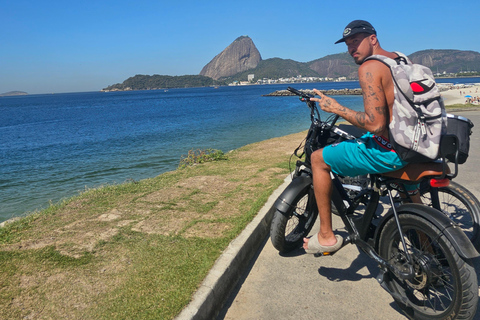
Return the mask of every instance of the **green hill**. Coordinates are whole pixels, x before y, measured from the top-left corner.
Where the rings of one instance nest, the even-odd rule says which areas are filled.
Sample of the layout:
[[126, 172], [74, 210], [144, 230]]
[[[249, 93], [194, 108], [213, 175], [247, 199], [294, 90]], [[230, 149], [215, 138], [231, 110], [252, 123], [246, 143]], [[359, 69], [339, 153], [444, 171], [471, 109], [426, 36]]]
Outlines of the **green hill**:
[[[267, 78], [271, 79], [290, 78], [299, 76], [306, 77], [334, 78], [343, 77], [350, 79], [356, 79], [358, 67], [348, 53], [344, 52], [327, 56], [308, 62], [299, 62], [289, 59], [273, 58], [260, 61], [256, 67], [236, 74], [232, 76], [221, 78], [217, 81], [209, 77], [198, 75], [172, 76], [160, 75], [137, 75], [128, 79], [121, 83], [107, 87], [102, 91], [131, 90], [145, 90], [223, 85], [236, 81], [247, 81], [249, 74], [254, 74], [256, 80]], [[439, 76], [480, 76], [480, 53], [473, 51], [451, 50], [432, 50], [417, 51], [408, 57], [415, 63], [420, 63], [430, 68]]]

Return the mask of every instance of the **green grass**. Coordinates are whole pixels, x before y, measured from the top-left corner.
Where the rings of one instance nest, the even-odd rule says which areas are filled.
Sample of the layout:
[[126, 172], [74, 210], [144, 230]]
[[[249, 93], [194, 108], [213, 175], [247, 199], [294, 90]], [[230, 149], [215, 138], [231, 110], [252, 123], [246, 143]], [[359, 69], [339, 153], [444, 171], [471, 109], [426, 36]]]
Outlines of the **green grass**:
[[0, 319], [38, 318], [101, 319], [173, 319], [189, 302], [194, 293], [222, 252], [255, 216], [271, 194], [282, 182], [288, 172], [289, 155], [303, 138], [303, 133], [292, 137], [283, 137], [244, 147], [225, 155], [216, 151], [193, 153], [180, 169], [154, 178], [88, 190], [76, 196], [52, 205], [45, 210], [31, 214], [0, 229]]
[[211, 149], [203, 150], [198, 149], [196, 150], [190, 150], [187, 155], [182, 156], [181, 161], [180, 159], [179, 170], [190, 166], [207, 162], [217, 161], [224, 160], [228, 160], [228, 157], [220, 150], [215, 149]]

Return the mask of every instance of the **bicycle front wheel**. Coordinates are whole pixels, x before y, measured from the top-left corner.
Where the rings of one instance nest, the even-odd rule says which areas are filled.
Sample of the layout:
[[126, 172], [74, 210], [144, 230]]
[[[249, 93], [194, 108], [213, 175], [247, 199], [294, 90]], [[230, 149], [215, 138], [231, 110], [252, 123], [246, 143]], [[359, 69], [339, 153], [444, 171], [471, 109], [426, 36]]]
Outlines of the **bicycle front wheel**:
[[285, 253], [297, 248], [303, 243], [303, 238], [306, 237], [312, 228], [318, 215], [318, 210], [314, 195], [313, 188], [309, 187], [298, 193], [289, 209], [285, 214], [277, 210], [274, 215], [271, 225], [270, 235], [272, 244], [280, 253]]

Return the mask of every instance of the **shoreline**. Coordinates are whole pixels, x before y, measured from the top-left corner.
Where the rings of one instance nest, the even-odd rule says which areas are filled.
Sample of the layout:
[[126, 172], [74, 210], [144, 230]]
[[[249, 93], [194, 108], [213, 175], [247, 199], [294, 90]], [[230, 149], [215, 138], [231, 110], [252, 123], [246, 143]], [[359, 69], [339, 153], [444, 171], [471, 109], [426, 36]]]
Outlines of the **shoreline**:
[[[22, 213], [21, 215], [10, 218], [0, 222], [0, 229], [8, 225], [9, 224], [17, 221], [27, 217], [33, 214], [38, 213], [47, 209], [48, 208], [42, 208], [44, 209], [27, 212]], [[447, 104], [446, 109], [447, 113], [457, 112], [480, 111], [480, 105], [477, 106], [467, 105], [464, 107], [456, 105], [449, 107]], [[77, 194], [58, 201], [60, 202], [78, 196], [80, 193]], [[296, 133], [289, 134], [286, 136], [298, 134], [306, 130], [303, 130]], [[150, 179], [155, 177], [147, 178], [145, 179]], [[263, 141], [253, 142], [258, 143]], [[165, 172], [161, 174], [163, 174], [171, 171]], [[269, 140], [275, 138], [270, 138]], [[127, 181], [123, 183], [128, 183]], [[245, 147], [243, 146], [238, 148]], [[176, 169], [172, 171], [176, 171]], [[98, 187], [101, 188], [102, 186]], [[267, 140], [262, 140], [265, 141]]]
[[[351, 89], [345, 88], [347, 89], [338, 89], [318, 90], [321, 92], [326, 95], [330, 96], [341, 95], [362, 95], [362, 90], [359, 88]], [[287, 90], [278, 90], [271, 93], [262, 95], [263, 97], [278, 96], [282, 97], [285, 96], [294, 96], [296, 95]], [[311, 95], [315, 95], [314, 94], [313, 90], [309, 89], [301, 89], [299, 90], [303, 92]]]
[[[480, 84], [473, 84], [469, 85], [463, 84], [458, 85], [437, 83], [441, 95], [444, 101], [445, 106], [464, 104], [464, 105], [471, 104], [480, 106]], [[343, 89], [319, 90], [327, 96], [343, 95], [362, 95], [362, 91], [359, 87], [355, 89]], [[287, 90], [278, 90], [262, 96], [271, 96], [272, 97], [277, 96], [291, 96], [295, 95]], [[301, 89], [299, 90], [308, 94], [314, 95], [313, 90], [309, 89]]]
[[[442, 90], [440, 95], [444, 98], [444, 103], [446, 106], [451, 105], [463, 104], [467, 104], [469, 99], [473, 105], [480, 105], [479, 101], [480, 97], [480, 84], [476, 84], [472, 85], [444, 85], [439, 87], [443, 88], [447, 87], [447, 90]], [[473, 99], [478, 99], [474, 102]], [[469, 95], [472, 98], [468, 98]]]
[[[480, 104], [469, 104], [467, 105], [464, 96], [464, 92], [475, 97], [480, 95], [480, 84], [476, 84], [472, 86], [458, 85], [454, 86], [451, 84], [446, 84], [440, 87], [445, 88], [450, 88], [446, 90], [442, 90], [441, 95], [443, 96], [448, 113], [460, 111], [470, 111], [474, 110], [476, 111], [480, 110]], [[37, 211], [36, 209], [32, 211], [25, 211], [18, 215], [8, 218], [4, 221], [0, 221], [0, 228], [9, 223], [26, 216]], [[339, 91], [343, 91], [346, 95], [347, 92], [351, 94], [360, 89], [339, 89], [335, 90], [324, 90], [334, 92], [338, 94]], [[287, 91], [289, 95], [292, 93]], [[75, 196], [76, 194], [72, 195]]]

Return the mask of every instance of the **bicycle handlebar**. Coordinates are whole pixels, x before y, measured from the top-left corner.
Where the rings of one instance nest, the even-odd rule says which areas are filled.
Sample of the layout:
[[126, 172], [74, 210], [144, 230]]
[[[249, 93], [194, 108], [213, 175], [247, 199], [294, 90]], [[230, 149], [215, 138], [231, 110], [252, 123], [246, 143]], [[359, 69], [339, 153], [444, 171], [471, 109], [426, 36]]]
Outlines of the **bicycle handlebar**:
[[291, 87], [288, 87], [287, 90], [295, 94], [296, 95], [300, 96], [302, 98], [306, 99], [307, 101], [311, 100], [309, 99], [314, 97], [314, 96], [300, 91]]
[[[288, 86], [287, 90], [292, 93], [296, 95], [300, 96], [302, 101], [307, 103], [312, 110], [312, 117], [315, 108], [317, 111], [318, 116], [319, 116], [318, 111], [315, 106], [315, 103], [309, 99], [314, 97], [315, 96], [298, 90]], [[330, 125], [333, 127], [339, 118], [339, 114], [335, 114], [335, 115], [331, 121]]]

